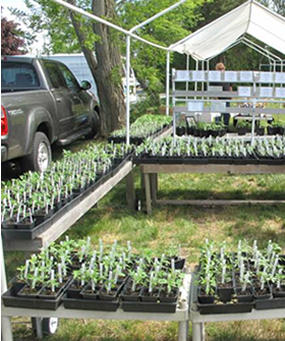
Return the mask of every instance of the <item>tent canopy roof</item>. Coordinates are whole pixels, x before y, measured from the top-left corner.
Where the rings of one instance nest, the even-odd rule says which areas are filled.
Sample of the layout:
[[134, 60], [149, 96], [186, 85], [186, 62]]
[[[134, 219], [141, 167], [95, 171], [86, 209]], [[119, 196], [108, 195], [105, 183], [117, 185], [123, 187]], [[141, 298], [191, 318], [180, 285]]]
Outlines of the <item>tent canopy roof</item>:
[[213, 57], [221, 53], [231, 46], [236, 41], [246, 34], [248, 34], [285, 55], [285, 18], [265, 7], [253, 0], [249, 1], [198, 30], [187, 37], [169, 47], [170, 50], [188, 54], [199, 60], [205, 60]]

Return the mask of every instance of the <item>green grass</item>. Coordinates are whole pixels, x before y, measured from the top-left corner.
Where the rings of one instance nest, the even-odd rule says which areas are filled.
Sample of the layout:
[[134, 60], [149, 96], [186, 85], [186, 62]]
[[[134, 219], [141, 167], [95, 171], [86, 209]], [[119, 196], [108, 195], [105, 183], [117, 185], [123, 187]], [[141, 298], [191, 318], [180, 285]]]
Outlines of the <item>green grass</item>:
[[[285, 210], [283, 205], [269, 206], [251, 206], [215, 208], [175, 206], [154, 208], [153, 215], [148, 216], [143, 212], [131, 212], [126, 207], [125, 184], [121, 183], [106, 196], [99, 204], [97, 208], [93, 208], [87, 213], [67, 232], [71, 238], [83, 238], [90, 234], [92, 243], [97, 243], [100, 238], [107, 242], [112, 242], [115, 238], [121, 243], [131, 240], [136, 249], [147, 248], [162, 251], [168, 246], [181, 244], [183, 254], [187, 259], [190, 267], [197, 263], [199, 255], [199, 249], [205, 238], [213, 239], [217, 241], [227, 240], [228, 244], [236, 244], [239, 239], [245, 239], [252, 243], [256, 238], [260, 247], [264, 246], [269, 238], [277, 242], [285, 249]], [[196, 175], [159, 175], [159, 198], [207, 199], [211, 198], [228, 199], [248, 199], [252, 198], [261, 199], [285, 199], [285, 175], [234, 176], [222, 175]], [[46, 339], [50, 341], [171, 341], [177, 340], [177, 324], [173, 323], [126, 321], [117, 322], [77, 320], [67, 320], [63, 319], [57, 334]], [[239, 322], [212, 324], [207, 324], [206, 331], [208, 336], [207, 341], [285, 341], [285, 320], [274, 320], [272, 321]], [[9, 279], [13, 276], [17, 266], [23, 262], [24, 254], [19, 252], [6, 253], [8, 274]], [[16, 341], [33, 341], [30, 328], [27, 324], [22, 325], [16, 324], [14, 328]], [[143, 198], [143, 192], [139, 189], [140, 179], [136, 169], [136, 190], [139, 197]], [[191, 324], [189, 334], [191, 336]]]

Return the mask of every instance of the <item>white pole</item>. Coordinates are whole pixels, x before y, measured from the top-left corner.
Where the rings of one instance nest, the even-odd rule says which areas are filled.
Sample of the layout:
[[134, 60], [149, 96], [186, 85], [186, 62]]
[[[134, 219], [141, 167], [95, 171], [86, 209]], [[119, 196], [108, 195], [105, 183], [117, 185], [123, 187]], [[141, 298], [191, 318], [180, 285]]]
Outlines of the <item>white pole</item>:
[[[1, 315], [1, 328], [2, 340], [5, 341], [13, 341], [12, 329], [11, 325], [11, 321], [10, 317], [6, 317]], [[1, 247], [0, 251], [1, 257], [1, 294], [5, 292], [7, 289], [7, 284], [5, 268], [4, 254], [3, 250], [2, 237], [1, 238]]]
[[169, 116], [170, 107], [169, 105], [170, 99], [169, 95], [170, 89], [169, 90], [170, 82], [170, 51], [167, 51], [167, 57], [166, 74], [166, 115]]
[[[189, 54], [187, 54], [186, 61], [186, 69], [188, 73], [189, 71]], [[189, 83], [187, 79], [186, 86], [186, 90], [188, 93], [189, 87]], [[186, 98], [188, 101], [188, 94], [186, 94]]]
[[130, 93], [129, 95], [130, 89], [130, 83], [129, 85], [130, 79], [130, 43], [131, 43], [130, 39], [130, 35], [127, 35], [126, 40], [126, 144], [129, 145], [130, 143]]
[[110, 22], [81, 9], [62, 0], [52, 0], [52, 1], [78, 13], [103, 24], [123, 33], [126, 35], [129, 35], [135, 39], [136, 39], [147, 44], [167, 51], [169, 49], [165, 47], [151, 42], [136, 35], [137, 34], [130, 33], [130, 31], [128, 31]]

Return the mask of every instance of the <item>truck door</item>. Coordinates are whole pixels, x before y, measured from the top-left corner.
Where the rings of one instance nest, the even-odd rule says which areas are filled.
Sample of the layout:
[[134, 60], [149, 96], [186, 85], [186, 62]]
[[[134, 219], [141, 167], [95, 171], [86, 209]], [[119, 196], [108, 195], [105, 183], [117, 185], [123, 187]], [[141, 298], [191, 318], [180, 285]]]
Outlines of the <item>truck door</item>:
[[44, 60], [43, 63], [46, 70], [46, 75], [49, 81], [50, 85], [51, 92], [54, 98], [56, 104], [58, 117], [59, 127], [59, 134], [60, 138], [64, 138], [72, 133], [74, 128], [74, 122], [73, 101], [69, 94], [69, 90], [66, 85], [65, 81], [59, 68], [58, 63], [48, 60]]
[[83, 128], [85, 126], [89, 125], [90, 109], [90, 100], [91, 98], [89, 94], [80, 87], [75, 77], [72, 73], [64, 64], [60, 63], [59, 68], [61, 71], [69, 92], [69, 96], [72, 98], [73, 102], [74, 124], [74, 128], [75, 130]]

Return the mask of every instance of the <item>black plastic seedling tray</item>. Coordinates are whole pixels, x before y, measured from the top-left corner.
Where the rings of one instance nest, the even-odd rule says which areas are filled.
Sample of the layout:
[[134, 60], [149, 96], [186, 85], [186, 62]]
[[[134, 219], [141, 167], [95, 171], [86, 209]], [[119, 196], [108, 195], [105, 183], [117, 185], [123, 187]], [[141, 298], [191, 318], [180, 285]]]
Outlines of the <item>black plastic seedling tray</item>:
[[261, 300], [256, 300], [255, 302], [255, 306], [256, 310], [260, 310], [275, 309], [285, 309], [285, 298], [271, 298], [273, 299]]
[[62, 297], [64, 293], [64, 291], [62, 291], [61, 295], [60, 293], [56, 299], [48, 299], [30, 298], [18, 297], [17, 294], [19, 291], [20, 286], [12, 286], [9, 290], [2, 294], [2, 298], [3, 302], [6, 307], [23, 308], [37, 309], [46, 310], [50, 310], [55, 311], [60, 305], [62, 301]]
[[122, 309], [127, 312], [134, 312], [153, 313], [175, 313], [176, 311], [177, 303], [163, 303], [143, 302], [124, 302], [126, 301], [122, 302]]
[[69, 298], [67, 294], [66, 293], [62, 299], [63, 303], [63, 304], [66, 309], [86, 310], [101, 311], [110, 311], [114, 312], [118, 309], [120, 304], [118, 299], [115, 301], [109, 301], [93, 300], [83, 299]]
[[197, 302], [197, 306], [201, 315], [210, 314], [226, 314], [243, 313], [247, 313], [251, 312], [253, 307], [253, 303], [249, 302], [248, 303], [220, 304], [201, 304]]

